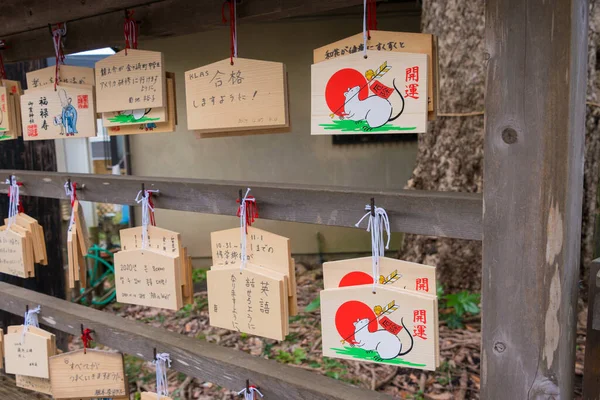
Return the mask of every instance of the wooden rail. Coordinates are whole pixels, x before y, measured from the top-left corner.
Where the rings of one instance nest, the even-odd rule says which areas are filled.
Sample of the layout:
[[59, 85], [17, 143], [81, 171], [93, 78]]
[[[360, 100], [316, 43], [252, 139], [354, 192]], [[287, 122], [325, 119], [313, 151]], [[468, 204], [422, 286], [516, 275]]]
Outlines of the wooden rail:
[[[376, 205], [385, 208], [389, 216], [392, 230], [408, 233], [475, 240], [482, 240], [482, 198], [480, 194], [450, 192], [435, 192], [404, 190], [389, 192], [301, 185], [167, 178], [60, 173], [16, 170], [0, 170], [0, 179], [14, 175], [23, 183], [21, 194], [33, 196], [65, 199], [64, 183], [69, 179], [77, 183], [79, 200], [119, 204], [135, 205], [135, 198], [143, 183], [147, 189], [160, 189], [159, 195], [155, 200], [155, 207], [211, 214], [234, 215], [239, 188], [251, 187], [253, 195], [258, 199], [261, 218], [273, 220], [351, 227], [362, 217], [365, 204], [374, 196]], [[7, 193], [8, 187], [0, 184], [0, 193]]]
[[355, 387], [309, 371], [291, 367], [269, 360], [253, 356], [243, 352], [185, 336], [159, 328], [152, 327], [140, 322], [126, 319], [109, 313], [96, 310], [5, 283], [0, 281], [0, 309], [18, 315], [23, 315], [27, 305], [31, 308], [41, 305], [40, 324], [74, 335], [80, 335], [81, 325], [94, 331], [94, 341], [111, 348], [149, 361], [153, 360], [155, 350], [169, 353], [172, 360], [172, 368], [189, 376], [208, 381], [231, 390], [239, 390], [244, 387], [246, 379], [258, 386], [267, 399], [305, 400], [328, 399], [351, 400], [387, 400], [392, 398], [385, 394]]

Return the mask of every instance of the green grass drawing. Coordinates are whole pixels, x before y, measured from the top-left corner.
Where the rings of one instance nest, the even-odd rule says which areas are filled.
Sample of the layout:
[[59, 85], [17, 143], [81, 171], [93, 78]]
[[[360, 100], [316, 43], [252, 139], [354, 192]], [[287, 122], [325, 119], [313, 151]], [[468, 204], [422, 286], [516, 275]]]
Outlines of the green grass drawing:
[[[373, 133], [380, 132], [403, 131], [411, 131], [416, 129], [416, 127], [400, 127], [394, 126], [390, 124], [386, 124], [380, 127], [376, 128], [369, 128], [366, 121], [358, 121], [360, 122], [349, 120], [333, 120], [331, 124], [318, 124], [327, 130], [337, 130], [343, 132], [352, 132]], [[365, 130], [362, 128], [364, 127], [368, 128]]]
[[398, 358], [387, 360], [377, 360], [377, 352], [374, 351], [370, 352], [360, 348], [356, 347], [344, 347], [343, 349], [337, 348], [330, 348], [338, 354], [341, 355], [349, 356], [356, 359], [371, 361], [375, 361], [392, 365], [404, 365], [412, 367], [425, 367], [426, 364], [420, 364], [408, 362]]
[[132, 114], [120, 114], [113, 117], [107, 119], [111, 122], [122, 124], [141, 123], [158, 120], [160, 118], [151, 118], [144, 116], [142, 118], [135, 120]]
[[7, 129], [5, 128], [0, 127], [0, 131], [3, 131]]
[[0, 135], [0, 140], [13, 139], [13, 137], [9, 135], [2, 135], [1, 137]]

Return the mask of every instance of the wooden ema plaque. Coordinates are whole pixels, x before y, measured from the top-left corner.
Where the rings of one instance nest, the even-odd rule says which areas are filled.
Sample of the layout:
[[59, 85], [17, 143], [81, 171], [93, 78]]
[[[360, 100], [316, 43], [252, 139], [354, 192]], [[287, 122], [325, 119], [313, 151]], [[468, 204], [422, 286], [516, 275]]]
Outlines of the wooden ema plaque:
[[53, 395], [55, 399], [72, 399], [114, 397], [121, 397], [128, 396], [128, 383], [125, 376], [123, 358], [122, 353], [115, 353], [92, 349], [88, 349], [84, 355], [84, 350], [79, 350], [50, 357], [50, 378]]
[[182, 294], [179, 270], [180, 257], [150, 250], [135, 249], [117, 252], [114, 256], [117, 302], [176, 310], [182, 307]]
[[31, 377], [22, 375], [15, 375], [16, 386], [18, 387], [45, 394], [52, 395], [52, 391], [51, 386], [50, 379], [44, 378]]
[[240, 58], [236, 58], [233, 66], [227, 59], [185, 72], [186, 104], [188, 129], [204, 132], [225, 132], [230, 131], [288, 127], [289, 123], [285, 64], [280, 63]]
[[[47, 265], [47, 258], [44, 234], [43, 229], [35, 219], [23, 213], [19, 213], [16, 218], [16, 225], [23, 228], [31, 233], [33, 241], [34, 262], [43, 265]], [[5, 225], [9, 221], [5, 218]]]
[[283, 279], [276, 279], [273, 274], [266, 275], [258, 272], [248, 266], [242, 270], [238, 267], [212, 269], [207, 272], [207, 284], [210, 325], [273, 339], [282, 341], [287, 333], [287, 288]]
[[[428, 87], [427, 91], [428, 97], [428, 110], [429, 120], [434, 120], [437, 114], [438, 94], [439, 66], [437, 55], [437, 39], [434, 35], [423, 33], [411, 33], [371, 30], [370, 33], [371, 38], [367, 42], [367, 54], [370, 55], [373, 51], [415, 53], [427, 54], [428, 58]], [[363, 54], [364, 45], [363, 38], [363, 34], [361, 33], [352, 36], [313, 50], [313, 62], [317, 63], [338, 57], [356, 53]]]
[[[290, 311], [290, 315], [294, 316], [298, 314], [295, 265], [291, 256], [290, 239], [285, 237], [253, 227], [248, 227], [246, 253], [248, 262], [273, 270], [285, 275], [288, 280], [288, 288]], [[240, 227], [211, 233], [211, 245], [213, 265], [212, 269], [234, 265], [240, 265], [241, 259]]]
[[140, 400], [173, 400], [169, 397], [165, 396], [158, 396], [158, 394], [151, 392], [142, 392], [141, 395]]
[[131, 49], [127, 49], [97, 62], [95, 67], [97, 106], [98, 112], [104, 113], [128, 110], [150, 109], [166, 107], [166, 83], [164, 67], [163, 54], [159, 52]]
[[[435, 267], [380, 256], [379, 261], [380, 275], [378, 281], [379, 284], [399, 287], [407, 290], [436, 295], [436, 282]], [[368, 284], [373, 284], [372, 269], [372, 256], [359, 258], [329, 262], [323, 263], [323, 280], [325, 289]]]
[[46, 86], [39, 89], [29, 90], [21, 97], [21, 116], [23, 123], [23, 134], [24, 140], [40, 140], [76, 137], [91, 137], [96, 136], [96, 112], [94, 100], [94, 91], [92, 86], [60, 84], [55, 91], [53, 86]]
[[144, 123], [132, 125], [114, 126], [108, 128], [107, 130], [110, 136], [119, 135], [139, 134], [148, 133], [167, 133], [176, 131], [177, 120], [176, 95], [175, 74], [167, 72], [167, 105], [166, 109], [167, 115], [165, 122], [154, 122], [152, 121]]
[[311, 65], [311, 134], [316, 135], [349, 134], [383, 134], [422, 133], [426, 131], [427, 119], [427, 54], [420, 54], [377, 51], [368, 53], [366, 60], [361, 52], [352, 54]]
[[26, 278], [30, 276], [30, 267], [27, 265], [28, 259], [26, 244], [26, 237], [13, 229], [2, 226], [0, 229], [0, 272], [19, 277]]
[[[95, 76], [93, 68], [77, 66], [64, 65], [60, 65], [59, 70], [59, 85], [65, 83], [69, 84], [86, 85], [95, 86]], [[29, 89], [35, 89], [50, 86], [54, 87], [55, 73], [56, 66], [52, 66], [48, 67], [26, 73], [27, 87]]]
[[321, 309], [323, 356], [429, 370], [435, 370], [438, 360], [436, 305], [437, 300], [434, 296], [424, 295], [393, 287], [378, 285], [374, 294], [372, 285], [361, 285], [325, 290], [321, 291]]
[[12, 121], [11, 114], [13, 111], [11, 110], [12, 106], [9, 96], [7, 88], [3, 86], [0, 86], [0, 134], [3, 134], [5, 132], [9, 132], [16, 127], [11, 125], [11, 122], [14, 123], [14, 121]]
[[135, 125], [165, 122], [167, 119], [167, 107], [158, 107], [160, 108], [136, 109], [131, 109], [122, 111], [102, 113], [103, 126], [108, 127]]
[[49, 379], [49, 369], [48, 358], [56, 353], [55, 335], [31, 326], [23, 336], [23, 326], [13, 326], [8, 328], [8, 332], [4, 337], [4, 344], [6, 361], [5, 372], [13, 374]]

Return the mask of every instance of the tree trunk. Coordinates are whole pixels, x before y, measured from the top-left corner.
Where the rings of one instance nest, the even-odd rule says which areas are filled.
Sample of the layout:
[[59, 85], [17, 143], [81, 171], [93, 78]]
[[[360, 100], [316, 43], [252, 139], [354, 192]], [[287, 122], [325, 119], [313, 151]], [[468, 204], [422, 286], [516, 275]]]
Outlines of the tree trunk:
[[[484, 110], [484, 99], [486, 64], [486, 51], [484, 41], [484, 1], [436, 0], [423, 0], [422, 31], [438, 35], [440, 72], [439, 93], [439, 113], [466, 113]], [[422, 190], [474, 192], [481, 192], [483, 187], [483, 115], [475, 116], [449, 117], [440, 116], [430, 124], [428, 132], [419, 136], [417, 163], [407, 187]], [[439, 280], [445, 290], [450, 292], [462, 289], [477, 291], [481, 290], [481, 242], [407, 235], [401, 258], [436, 266]], [[600, 106], [591, 104], [587, 107], [585, 162], [581, 258], [582, 297], [587, 293], [587, 272], [592, 258], [600, 253], [595, 251], [594, 235], [596, 216], [598, 209], [598, 195], [600, 152]], [[588, 79], [587, 101], [594, 103], [599, 103], [598, 49], [597, 45], [600, 38], [600, 7], [596, 6], [597, 0], [589, 0], [590, 12]]]

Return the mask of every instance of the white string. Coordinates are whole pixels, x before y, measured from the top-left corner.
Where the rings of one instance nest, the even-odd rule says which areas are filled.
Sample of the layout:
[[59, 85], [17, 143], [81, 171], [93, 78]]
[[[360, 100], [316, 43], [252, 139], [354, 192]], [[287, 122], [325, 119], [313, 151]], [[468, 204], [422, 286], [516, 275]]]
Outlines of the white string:
[[141, 189], [137, 195], [135, 200], [138, 204], [141, 203], [142, 209], [142, 249], [147, 248], [148, 242], [148, 226], [150, 222], [150, 211], [154, 212], [154, 208], [149, 205], [149, 199], [150, 193], [158, 193], [160, 190], [144, 190], [143, 193]]
[[368, 38], [367, 29], [367, 0], [364, 0], [363, 19], [363, 44], [364, 46], [363, 50], [364, 56], [366, 59], [367, 55], [367, 42]]
[[256, 200], [252, 198], [248, 200], [248, 196], [251, 190], [252, 189], [248, 188], [245, 195], [241, 200], [240, 205], [240, 224], [241, 252], [241, 258], [240, 271], [244, 269], [246, 265], [247, 261], [247, 220], [246, 216], [247, 212], [246, 205], [246, 201], [250, 201], [255, 202]]
[[[368, 217], [369, 219], [367, 229], [367, 231], [371, 233], [372, 249], [372, 262], [373, 284], [373, 293], [376, 289], [376, 285], [379, 281], [380, 271], [380, 267], [379, 258], [385, 255], [385, 249], [389, 249], [390, 237], [390, 227], [388, 215], [384, 209], [376, 206], [374, 212], [374, 217], [371, 213], [371, 205], [366, 205], [364, 210], [368, 211], [355, 225], [357, 228], [363, 220]], [[387, 236], [387, 241], [384, 245], [384, 229]]]
[[238, 52], [237, 33], [237, 5], [236, 7], [237, 1], [233, 0], [234, 18], [234, 32], [233, 36], [234, 42], [234, 58], [238, 58]]
[[41, 307], [38, 305], [36, 308], [26, 311], [24, 315], [24, 322], [21, 339], [22, 343], [24, 340], [26, 332], [27, 333], [29, 326], [33, 326], [39, 328], [38, 315], [41, 311]]
[[255, 387], [254, 386], [250, 386], [247, 391], [247, 387], [238, 392], [238, 396], [243, 394], [244, 396], [244, 400], [253, 400], [256, 398], [254, 394], [254, 393], [258, 393], [262, 399], [262, 397], [264, 397], [262, 393]]
[[7, 179], [5, 183], [10, 185], [9, 208], [8, 222], [7, 226], [9, 227], [16, 222], [16, 218], [19, 212], [18, 207], [20, 198], [19, 191], [19, 186], [17, 183], [16, 178], [13, 174], [10, 179], [11, 180]]
[[156, 358], [153, 362], [156, 367], [156, 389], [157, 399], [160, 400], [160, 396], [169, 396], [168, 386], [167, 369], [171, 367], [171, 361], [169, 353], [157, 353]]
[[75, 192], [73, 191], [73, 187], [71, 182], [67, 181], [64, 186], [66, 195], [69, 196], [71, 204], [71, 215], [69, 224], [68, 231], [71, 231], [72, 227], [75, 222], [74, 206], [74, 200]]

